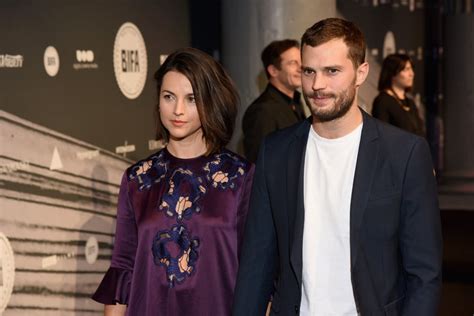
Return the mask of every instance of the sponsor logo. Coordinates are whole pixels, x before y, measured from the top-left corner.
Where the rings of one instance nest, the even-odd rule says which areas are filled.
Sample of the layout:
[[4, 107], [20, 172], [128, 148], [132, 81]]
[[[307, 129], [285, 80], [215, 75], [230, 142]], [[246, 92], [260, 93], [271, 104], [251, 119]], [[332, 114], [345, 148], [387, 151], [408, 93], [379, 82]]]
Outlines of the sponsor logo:
[[145, 43], [141, 33], [137, 26], [129, 22], [125, 22], [119, 29], [116, 35], [113, 52], [113, 58], [115, 77], [118, 85], [122, 93], [129, 99], [135, 99], [141, 94], [146, 82], [147, 74], [147, 53]]
[[98, 157], [100, 153], [99, 154], [99, 150], [89, 150], [91, 151], [86, 151], [78, 152], [76, 153], [76, 157], [81, 160], [92, 159]]
[[94, 52], [91, 50], [76, 50], [76, 60], [77, 62], [73, 64], [73, 68], [76, 70], [87, 69], [96, 69], [98, 68], [98, 64], [94, 62]]
[[0, 68], [22, 68], [23, 62], [24, 59], [22, 55], [17, 55], [1, 54], [0, 57]]
[[92, 236], [90, 237], [89, 237], [86, 243], [85, 250], [85, 254], [86, 260], [88, 264], [94, 264], [96, 261], [100, 251], [98, 242], [96, 238]]
[[45, 51], [43, 60], [45, 69], [48, 75], [52, 77], [56, 76], [59, 70], [60, 64], [59, 55], [56, 49], [52, 46], [48, 46]]
[[0, 165], [0, 174], [4, 174], [13, 173], [19, 170], [29, 170], [30, 168], [30, 166], [28, 162], [24, 161], [19, 161], [17, 162], [11, 162], [4, 164]]

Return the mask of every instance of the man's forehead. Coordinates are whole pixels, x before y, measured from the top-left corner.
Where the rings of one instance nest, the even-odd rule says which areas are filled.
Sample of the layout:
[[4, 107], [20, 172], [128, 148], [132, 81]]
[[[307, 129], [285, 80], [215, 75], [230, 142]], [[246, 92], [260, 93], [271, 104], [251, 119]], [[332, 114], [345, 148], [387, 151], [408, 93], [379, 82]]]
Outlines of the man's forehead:
[[330, 41], [323, 43], [317, 46], [304, 45], [301, 52], [302, 58], [303, 63], [309, 63], [317, 61], [326, 62], [339, 62], [343, 63], [350, 60], [349, 55], [349, 50], [347, 46], [342, 39], [335, 39]]

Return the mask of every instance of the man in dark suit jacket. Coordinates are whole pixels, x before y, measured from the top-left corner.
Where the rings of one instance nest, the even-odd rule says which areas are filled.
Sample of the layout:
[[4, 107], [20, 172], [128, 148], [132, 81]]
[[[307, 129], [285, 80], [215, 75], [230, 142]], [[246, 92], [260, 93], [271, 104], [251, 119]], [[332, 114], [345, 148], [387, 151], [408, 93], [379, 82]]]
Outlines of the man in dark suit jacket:
[[267, 78], [269, 82], [265, 90], [247, 109], [243, 117], [242, 126], [244, 137], [244, 149], [246, 158], [254, 163], [257, 159], [258, 149], [263, 138], [271, 132], [290, 126], [304, 119], [305, 118], [300, 93], [296, 90], [301, 87], [301, 61], [299, 43], [295, 40], [287, 39], [272, 42], [263, 50], [261, 58], [264, 66]]
[[[353, 23], [340, 19], [331, 18], [318, 22], [306, 31], [302, 39], [302, 82], [304, 95], [311, 109], [312, 117], [297, 125], [274, 133], [265, 139], [259, 152], [249, 214], [247, 220], [234, 299], [233, 316], [263, 316], [271, 296], [271, 315], [436, 315], [441, 286], [442, 243], [436, 185], [429, 149], [425, 140], [374, 119], [357, 107], [357, 92], [367, 75], [369, 66], [365, 61], [365, 43], [362, 33]], [[326, 152], [333, 153], [328, 159], [323, 159]], [[332, 145], [338, 148], [338, 152], [331, 152]], [[332, 173], [325, 174], [327, 167]]]

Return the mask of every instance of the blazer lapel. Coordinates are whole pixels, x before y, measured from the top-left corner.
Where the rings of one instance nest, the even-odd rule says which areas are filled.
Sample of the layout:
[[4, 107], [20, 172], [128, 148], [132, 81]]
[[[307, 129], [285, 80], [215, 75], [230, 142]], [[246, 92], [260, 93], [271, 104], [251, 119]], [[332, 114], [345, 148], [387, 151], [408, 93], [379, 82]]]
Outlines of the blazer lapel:
[[361, 226], [375, 172], [375, 168], [378, 155], [379, 144], [377, 140], [378, 136], [377, 128], [375, 124], [375, 120], [362, 110], [363, 117], [363, 126], [359, 148], [353, 184], [350, 211], [350, 238], [351, 260], [351, 266], [354, 267], [358, 253], [358, 245], [360, 228]]
[[292, 267], [299, 283], [301, 286], [302, 266], [302, 246], [304, 222], [304, 169], [305, 151], [310, 125], [310, 119], [306, 119], [301, 125], [289, 147], [287, 167], [287, 207], [289, 234], [290, 260]]

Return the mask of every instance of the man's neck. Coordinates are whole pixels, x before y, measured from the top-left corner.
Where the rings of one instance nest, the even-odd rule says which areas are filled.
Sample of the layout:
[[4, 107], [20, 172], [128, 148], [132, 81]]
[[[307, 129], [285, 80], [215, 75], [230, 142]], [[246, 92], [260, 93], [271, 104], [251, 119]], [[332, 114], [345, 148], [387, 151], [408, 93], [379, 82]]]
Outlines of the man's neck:
[[275, 80], [269, 80], [269, 83], [275, 87], [278, 90], [292, 99], [293, 99], [295, 90], [291, 89], [290, 89], [284, 85], [280, 82]]
[[353, 104], [348, 112], [344, 116], [334, 120], [326, 122], [322, 122], [318, 121], [314, 118], [312, 124], [313, 128], [319, 136], [329, 139], [334, 139], [342, 137], [348, 134], [358, 127], [362, 123], [363, 119], [361, 111], [357, 105], [358, 104]]

